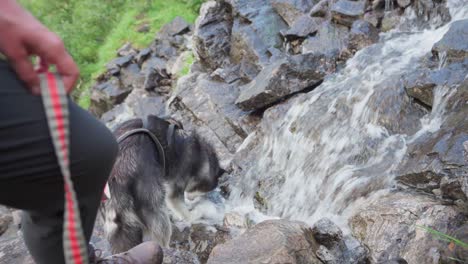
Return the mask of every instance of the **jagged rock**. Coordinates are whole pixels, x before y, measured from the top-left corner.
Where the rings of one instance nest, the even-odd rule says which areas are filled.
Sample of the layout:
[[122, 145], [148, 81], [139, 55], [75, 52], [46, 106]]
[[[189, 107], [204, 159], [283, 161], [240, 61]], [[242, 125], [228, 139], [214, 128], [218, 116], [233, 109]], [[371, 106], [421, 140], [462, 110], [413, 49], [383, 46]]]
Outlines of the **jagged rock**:
[[453, 63], [441, 68], [433, 70], [423, 69], [418, 69], [405, 75], [404, 80], [404, 85], [408, 95], [422, 102], [423, 104], [432, 108], [434, 95], [434, 89], [439, 86], [444, 86], [452, 87], [460, 85], [465, 78], [466, 72], [468, 69], [468, 59], [466, 59], [460, 63]]
[[397, 0], [397, 3], [400, 7], [404, 8], [408, 7], [411, 3], [411, 0]]
[[223, 221], [223, 225], [226, 227], [233, 227], [240, 228], [244, 229], [247, 228], [247, 219], [243, 215], [236, 213], [231, 212], [226, 214]]
[[448, 32], [443, 36], [441, 40], [434, 45], [433, 52], [441, 61], [445, 55], [446, 59], [450, 62], [463, 60], [468, 57], [468, 19], [457, 21], [451, 24]]
[[343, 233], [339, 227], [335, 225], [332, 221], [327, 218], [323, 218], [315, 223], [312, 230], [312, 233], [315, 239], [319, 244], [323, 245], [328, 248], [331, 248], [337, 245], [343, 238]]
[[189, 32], [190, 30], [190, 24], [181, 17], [178, 16], [169, 23], [163, 26], [159, 32], [157, 37], [160, 38], [173, 37], [177, 35], [182, 35]]
[[435, 193], [442, 198], [456, 200], [468, 201], [468, 183], [465, 176], [468, 175], [468, 161], [464, 159], [464, 144], [468, 139], [468, 122], [466, 122], [466, 117], [468, 113], [465, 102], [468, 100], [468, 81], [466, 81], [458, 87], [453, 87], [456, 91], [449, 100], [446, 107], [450, 112], [442, 123], [440, 129], [434, 133], [428, 133], [411, 143], [408, 147], [407, 155], [404, 160], [397, 174], [398, 181], [404, 185], [430, 193]]
[[151, 49], [150, 48], [147, 48], [143, 49], [137, 54], [135, 58], [136, 62], [140, 65], [149, 57], [151, 53]]
[[130, 64], [130, 65], [120, 69], [120, 79], [124, 89], [134, 89], [134, 88], [138, 89], [144, 87], [145, 80], [145, 76], [141, 73], [140, 67], [136, 64]]
[[119, 73], [121, 68], [131, 63], [133, 59], [133, 55], [126, 55], [128, 56], [120, 57], [119, 57], [113, 60], [106, 65], [107, 70], [111, 75], [115, 75]]
[[310, 10], [309, 15], [309, 16], [314, 17], [326, 17], [329, 12], [329, 7], [331, 3], [331, 1], [329, 0], [321, 0]]
[[200, 264], [200, 262], [195, 254], [191, 252], [181, 250], [164, 248], [163, 250], [164, 254], [163, 264]]
[[168, 60], [173, 57], [177, 55], [178, 51], [176, 47], [174, 47], [169, 39], [164, 38], [162, 39], [156, 39], [154, 43], [151, 45], [152, 53], [153, 51], [153, 56], [156, 56]]
[[362, 18], [365, 12], [366, 6], [366, 1], [361, 0], [361, 1], [340, 0], [332, 6], [331, 11], [333, 18], [336, 22], [347, 26], [351, 26], [356, 19]]
[[280, 100], [306, 89], [310, 89], [320, 83], [325, 75], [330, 72], [330, 64], [325, 61], [324, 56], [316, 56], [311, 54], [293, 56], [288, 59], [278, 61], [268, 66], [249, 84], [243, 87], [240, 95], [235, 104], [245, 110], [254, 110], [263, 108], [279, 101]]
[[379, 32], [377, 28], [370, 23], [366, 21], [362, 20], [358, 20], [353, 23], [350, 34], [349, 39], [349, 49], [357, 51], [365, 47], [373, 44], [379, 41]]
[[254, 262], [257, 263], [279, 263], [316, 264], [322, 263], [316, 257], [312, 250], [318, 246], [305, 239], [304, 229], [308, 226], [304, 223], [295, 221], [277, 220], [269, 220], [261, 223], [248, 230], [241, 236], [218, 246], [214, 248], [209, 258], [207, 263], [211, 264], [248, 263]]
[[346, 27], [328, 22], [319, 28], [317, 35], [313, 37], [310, 37], [304, 41], [302, 48], [302, 54], [310, 53], [319, 54], [323, 54], [331, 58], [335, 58], [339, 56], [347, 49], [348, 43], [348, 37], [349, 31]]
[[241, 73], [244, 80], [251, 81], [258, 74], [263, 67], [278, 59], [277, 56], [282, 53], [278, 49], [284, 44], [279, 33], [289, 27], [273, 8], [270, 2], [266, 0], [250, 1], [243, 0], [241, 1], [231, 1], [235, 15], [236, 14], [232, 29], [231, 48], [230, 58], [233, 65], [237, 64], [241, 65]]
[[230, 5], [223, 1], [208, 1], [201, 6], [200, 15], [197, 19], [193, 39], [195, 54], [203, 65], [213, 70], [223, 65], [228, 58], [231, 47], [232, 13]]
[[303, 15], [299, 17], [298, 17], [296, 21], [291, 27], [291, 28], [286, 31], [282, 31], [281, 33], [286, 39], [291, 41], [292, 40], [299, 38], [304, 38], [308, 37], [317, 32], [317, 31], [320, 27], [323, 20], [324, 19], [318, 18], [313, 18], [307, 15]]
[[357, 210], [357, 214], [350, 219], [350, 224], [353, 234], [367, 246], [370, 250], [372, 263], [379, 263], [400, 257], [411, 263], [440, 263], [441, 259], [440, 253], [444, 251], [447, 244], [418, 226], [429, 227], [443, 233], [451, 232], [454, 229], [466, 224], [463, 215], [452, 206], [442, 205], [437, 201], [427, 196], [410, 193], [399, 193], [390, 193], [371, 202], [363, 206]]
[[224, 82], [230, 84], [235, 82], [241, 79], [242, 77], [240, 73], [240, 71], [241, 65], [234, 65], [227, 67], [223, 68], [219, 68], [213, 72], [210, 76], [214, 80], [220, 82]]
[[290, 26], [296, 23], [296, 20], [303, 15], [309, 12], [313, 5], [311, 1], [303, 0], [272, 0], [272, 5], [275, 10], [286, 22]]
[[233, 104], [239, 93], [236, 86], [218, 82], [211, 80], [207, 74], [192, 74], [182, 77], [178, 82], [176, 94], [182, 108], [186, 108], [193, 114], [195, 118], [208, 126], [231, 152], [233, 153], [241, 143], [255, 124], [251, 122], [246, 112], [239, 109]]
[[171, 86], [172, 82], [171, 76], [168, 72], [167, 67], [167, 62], [159, 57], [152, 57], [146, 61], [142, 66], [142, 73], [144, 76], [144, 81], [142, 87], [147, 90], [152, 90], [156, 89], [159, 92], [165, 92], [158, 88], [167, 86]]
[[139, 52], [133, 48], [131, 44], [132, 43], [127, 42], [127, 43], [123, 45], [119, 50], [118, 48], [117, 55], [120, 57], [124, 57], [128, 56], [133, 57]]
[[5, 238], [4, 237], [0, 238], [0, 263], [17, 264], [35, 264], [31, 256], [30, 256], [22, 238], [21, 232], [19, 232], [13, 236]]
[[218, 245], [224, 243], [230, 239], [229, 231], [218, 227], [218, 228], [213, 227], [202, 224], [196, 224], [192, 225], [189, 239], [190, 251], [196, 254], [202, 263], [206, 263], [213, 249]]
[[90, 112], [99, 117], [104, 113], [110, 110], [114, 106], [121, 103], [128, 95], [131, 91], [133, 87], [123, 87], [120, 82], [120, 80], [115, 77], [113, 77], [106, 82], [98, 84], [92, 88], [91, 99]]

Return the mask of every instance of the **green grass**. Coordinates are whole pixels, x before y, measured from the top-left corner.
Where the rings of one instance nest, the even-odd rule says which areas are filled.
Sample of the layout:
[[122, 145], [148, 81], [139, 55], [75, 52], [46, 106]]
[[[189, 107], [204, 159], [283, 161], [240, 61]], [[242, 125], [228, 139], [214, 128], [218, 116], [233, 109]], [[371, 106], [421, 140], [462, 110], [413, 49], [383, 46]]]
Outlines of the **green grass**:
[[[417, 225], [416, 227], [421, 229], [429, 233], [435, 237], [439, 240], [446, 242], [450, 244], [453, 244], [453, 246], [458, 246], [462, 248], [464, 249], [462, 250], [468, 250], [468, 243], [462, 241], [456, 238], [428, 227], [424, 226]], [[463, 263], [467, 260], [462, 260], [450, 257], [448, 257], [448, 259], [456, 261]]]
[[[131, 42], [134, 47], [141, 48], [148, 46], [154, 38], [157, 31], [165, 24], [169, 22], [177, 16], [181, 16], [192, 24], [198, 15], [198, 10], [203, 0], [102, 0], [98, 1], [92, 0], [19, 0], [22, 4], [52, 30], [62, 37], [67, 48], [79, 66], [81, 74], [81, 78], [75, 90], [80, 105], [86, 109], [89, 105], [89, 90], [95, 78], [105, 70], [105, 65], [116, 56], [116, 52], [125, 42]], [[149, 23], [150, 31], [146, 33], [137, 32], [137, 27], [143, 23]]]

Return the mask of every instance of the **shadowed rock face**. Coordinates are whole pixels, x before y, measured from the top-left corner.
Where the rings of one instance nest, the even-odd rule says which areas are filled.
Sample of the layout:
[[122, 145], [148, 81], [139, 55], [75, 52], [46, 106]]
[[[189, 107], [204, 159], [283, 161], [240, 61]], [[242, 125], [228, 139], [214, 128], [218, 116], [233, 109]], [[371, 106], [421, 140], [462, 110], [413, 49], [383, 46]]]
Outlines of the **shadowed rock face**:
[[468, 44], [466, 41], [468, 38], [468, 19], [464, 19], [466, 20], [457, 21], [452, 24], [448, 32], [444, 35], [442, 39], [434, 45], [433, 50], [436, 56], [440, 59], [445, 59], [450, 62], [463, 60], [468, 57]]

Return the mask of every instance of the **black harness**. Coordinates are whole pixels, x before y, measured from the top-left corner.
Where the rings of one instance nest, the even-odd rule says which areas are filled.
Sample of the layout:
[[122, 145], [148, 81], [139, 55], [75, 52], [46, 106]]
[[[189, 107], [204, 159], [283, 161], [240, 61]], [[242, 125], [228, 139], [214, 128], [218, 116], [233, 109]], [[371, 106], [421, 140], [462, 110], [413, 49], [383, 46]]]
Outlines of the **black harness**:
[[[157, 150], [160, 155], [161, 159], [160, 161], [163, 167], [164, 174], [166, 171], [166, 162], [167, 154], [165, 150], [164, 146], [155, 134], [149, 130], [148, 122], [148, 118], [142, 118], [143, 125], [142, 128], [133, 129], [126, 132], [117, 139], [117, 141], [119, 144], [126, 139], [133, 135], [142, 133], [149, 135], [152, 140], [156, 146]], [[166, 121], [168, 124], [168, 129], [166, 134], [167, 146], [168, 147], [174, 143], [175, 137], [174, 138], [175, 130], [181, 128], [179, 125]]]

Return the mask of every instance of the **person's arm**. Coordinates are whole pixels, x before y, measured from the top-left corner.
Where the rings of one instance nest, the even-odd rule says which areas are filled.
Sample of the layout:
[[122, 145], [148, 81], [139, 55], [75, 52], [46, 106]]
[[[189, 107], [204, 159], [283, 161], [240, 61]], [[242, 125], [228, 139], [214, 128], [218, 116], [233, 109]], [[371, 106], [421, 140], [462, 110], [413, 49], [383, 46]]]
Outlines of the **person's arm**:
[[66, 50], [62, 41], [56, 34], [50, 31], [14, 0], [0, 0], [0, 52], [5, 55], [21, 79], [26, 83], [33, 93], [39, 94], [39, 79], [30, 60], [30, 55], [37, 55], [41, 60], [45, 60], [50, 65], [55, 65], [59, 74], [63, 77], [64, 84], [69, 92], [73, 89], [74, 84], [79, 76], [79, 71], [77, 66]]

